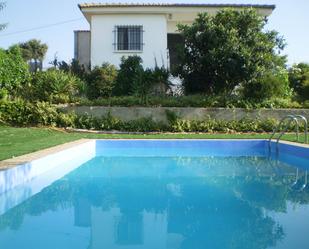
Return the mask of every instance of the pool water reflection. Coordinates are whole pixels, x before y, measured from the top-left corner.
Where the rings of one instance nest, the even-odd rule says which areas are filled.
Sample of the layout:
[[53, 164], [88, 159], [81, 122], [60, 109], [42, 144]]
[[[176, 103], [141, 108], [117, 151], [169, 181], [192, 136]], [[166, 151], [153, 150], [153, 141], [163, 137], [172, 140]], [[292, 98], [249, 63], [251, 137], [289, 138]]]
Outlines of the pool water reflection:
[[289, 165], [262, 157], [96, 157], [55, 182], [27, 200], [0, 216], [0, 248], [104, 248], [161, 249], [238, 248], [242, 249], [283, 248], [309, 248], [309, 238], [305, 232], [300, 233], [299, 227], [304, 231], [309, 230], [309, 185], [302, 189], [305, 178], [305, 170], [296, 168]]

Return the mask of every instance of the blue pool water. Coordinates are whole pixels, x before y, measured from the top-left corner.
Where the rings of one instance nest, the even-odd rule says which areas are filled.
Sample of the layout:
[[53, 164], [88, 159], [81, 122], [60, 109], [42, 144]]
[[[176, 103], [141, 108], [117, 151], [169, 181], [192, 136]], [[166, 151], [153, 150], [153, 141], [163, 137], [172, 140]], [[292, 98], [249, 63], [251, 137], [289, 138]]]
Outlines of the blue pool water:
[[[281, 144], [279, 158], [276, 154], [269, 155], [266, 141], [107, 141], [96, 141], [95, 156], [82, 164], [60, 173], [67, 167], [66, 163], [2, 194], [2, 200], [14, 200], [15, 205], [8, 206], [0, 217], [0, 248], [11, 249], [67, 248], [96, 249], [127, 249], [226, 249], [263, 249], [267, 248], [286, 249], [309, 249], [309, 183], [305, 187], [306, 173], [309, 168], [309, 154], [307, 149], [296, 148]], [[35, 193], [31, 192], [34, 185], [42, 185], [41, 190]], [[48, 185], [43, 179], [49, 179]]]

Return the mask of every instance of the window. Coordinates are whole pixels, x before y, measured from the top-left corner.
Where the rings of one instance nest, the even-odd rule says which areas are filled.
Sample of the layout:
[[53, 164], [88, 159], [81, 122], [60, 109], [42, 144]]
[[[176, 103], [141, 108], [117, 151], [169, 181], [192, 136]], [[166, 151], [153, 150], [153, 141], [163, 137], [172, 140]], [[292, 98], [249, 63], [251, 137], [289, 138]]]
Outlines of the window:
[[120, 51], [142, 51], [143, 47], [143, 31], [142, 26], [116, 26], [115, 33], [115, 41], [114, 46], [115, 44], [115, 50]]

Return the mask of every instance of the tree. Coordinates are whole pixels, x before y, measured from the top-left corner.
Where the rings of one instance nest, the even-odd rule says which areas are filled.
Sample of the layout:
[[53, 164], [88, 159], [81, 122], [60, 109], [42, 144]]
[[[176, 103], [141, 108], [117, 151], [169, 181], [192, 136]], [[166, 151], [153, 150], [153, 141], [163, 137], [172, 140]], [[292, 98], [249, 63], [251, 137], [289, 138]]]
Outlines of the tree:
[[256, 11], [252, 9], [247, 9], [240, 11], [229, 9], [224, 9], [213, 16], [206, 13], [199, 14], [197, 18], [191, 26], [185, 25], [179, 25], [178, 28], [184, 39], [185, 46], [181, 49], [180, 58], [180, 64], [177, 69], [177, 73], [183, 80], [185, 93], [206, 93], [210, 94], [223, 92], [227, 93], [231, 93], [236, 86], [256, 81], [260, 77], [267, 71], [276, 67], [278, 62], [282, 62], [286, 59], [278, 54], [284, 47], [284, 40], [280, 37], [276, 31], [264, 31], [267, 20], [262, 16], [258, 15]]
[[17, 96], [18, 91], [22, 88], [29, 78], [29, 72], [27, 63], [23, 60], [19, 46], [13, 46], [8, 50], [0, 49], [0, 99], [8, 97], [13, 97]]
[[133, 95], [134, 93], [134, 83], [135, 79], [139, 76], [141, 71], [143, 71], [142, 61], [141, 57], [137, 56], [131, 56], [127, 57], [122, 57], [121, 60], [120, 69], [118, 75], [116, 84], [114, 90], [114, 94], [119, 96], [124, 95]]
[[21, 43], [19, 45], [22, 51], [23, 58], [28, 62], [34, 62], [34, 72], [37, 72], [39, 68], [39, 63], [42, 63], [43, 60], [48, 49], [48, 48], [47, 44], [41, 42], [40, 40], [33, 39], [28, 41], [27, 42]]
[[262, 100], [270, 99], [275, 97], [280, 98], [290, 97], [291, 93], [291, 90], [289, 86], [288, 73], [286, 69], [279, 69], [264, 73], [263, 76], [252, 82], [244, 85], [242, 90], [243, 96], [247, 99], [251, 100], [253, 102], [259, 102]]
[[[0, 2], [0, 11], [3, 10], [4, 6], [5, 8], [5, 3], [4, 2]], [[7, 24], [0, 24], [0, 31], [6, 28]]]
[[95, 99], [101, 97], [110, 97], [114, 88], [117, 77], [117, 70], [115, 66], [108, 63], [104, 63], [101, 67], [96, 66], [89, 74], [87, 77], [87, 88], [86, 93], [88, 98], [91, 99]]
[[304, 63], [300, 63], [292, 66], [289, 70], [289, 79], [290, 85], [295, 91], [297, 93], [301, 100], [309, 100], [309, 64]]

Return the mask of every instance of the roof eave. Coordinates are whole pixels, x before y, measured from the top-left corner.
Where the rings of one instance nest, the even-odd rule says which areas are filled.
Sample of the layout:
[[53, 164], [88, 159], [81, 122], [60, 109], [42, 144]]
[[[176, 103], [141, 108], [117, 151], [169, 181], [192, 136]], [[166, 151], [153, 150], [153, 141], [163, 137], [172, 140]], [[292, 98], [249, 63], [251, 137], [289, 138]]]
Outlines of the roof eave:
[[[91, 22], [91, 17], [94, 13], [98, 14], [97, 10], [102, 10], [102, 13], [107, 14], [105, 13], [112, 14], [118, 14], [118, 8], [120, 13], [125, 13], [127, 8], [127, 13], [139, 13], [139, 8], [147, 9], [150, 10], [144, 13], [158, 13], [159, 8], [163, 14], [170, 8], [189, 8], [193, 9], [204, 8], [239, 8], [237, 9], [246, 8], [254, 8], [262, 10], [262, 9], [270, 11], [264, 16], [269, 16], [273, 11], [276, 7], [276, 5], [265, 5], [243, 4], [77, 4], [80, 10], [89, 23]], [[123, 12], [119, 10], [123, 8]], [[132, 12], [130, 9], [132, 8]], [[135, 8], [135, 12], [133, 10]], [[151, 11], [156, 10], [153, 12]]]
[[78, 4], [78, 6], [80, 10], [88, 8], [112, 8], [110, 7], [117, 8], [121, 8], [126, 7], [124, 8], [137, 7], [163, 7], [161, 8], [168, 7], [208, 7], [213, 8], [217, 7], [226, 8], [230, 7], [241, 8], [261, 8], [270, 9], [274, 10], [276, 7], [276, 5], [269, 5], [249, 4]]

